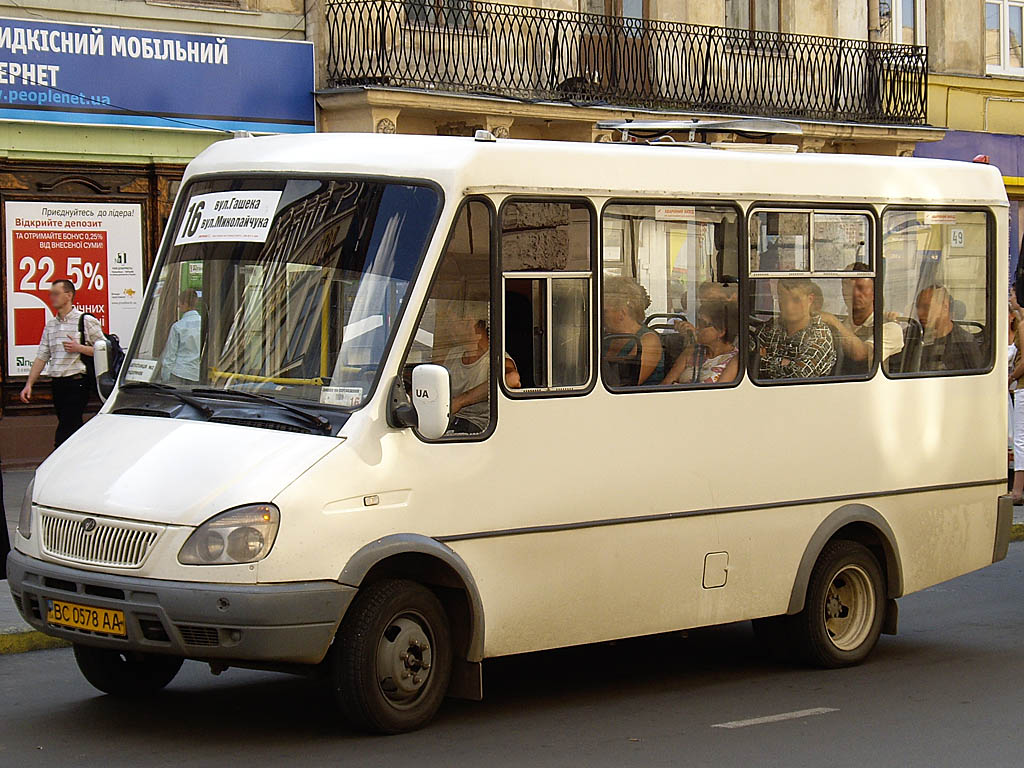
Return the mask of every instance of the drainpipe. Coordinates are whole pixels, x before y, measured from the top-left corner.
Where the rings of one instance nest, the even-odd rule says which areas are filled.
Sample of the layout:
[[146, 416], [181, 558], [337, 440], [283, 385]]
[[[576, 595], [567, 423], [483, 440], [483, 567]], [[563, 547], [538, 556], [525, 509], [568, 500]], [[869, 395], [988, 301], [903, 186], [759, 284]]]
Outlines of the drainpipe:
[[881, 34], [881, 26], [879, 0], [868, 0], [867, 20], [868, 36], [868, 41], [878, 41]]

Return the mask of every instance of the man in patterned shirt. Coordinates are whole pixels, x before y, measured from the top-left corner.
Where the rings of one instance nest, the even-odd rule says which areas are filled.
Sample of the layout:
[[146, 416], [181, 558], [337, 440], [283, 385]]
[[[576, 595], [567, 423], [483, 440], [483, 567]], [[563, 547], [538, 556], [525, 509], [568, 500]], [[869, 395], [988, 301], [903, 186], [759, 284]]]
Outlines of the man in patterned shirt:
[[813, 282], [806, 278], [778, 279], [778, 295], [779, 316], [774, 322], [765, 324], [753, 339], [753, 346], [759, 353], [758, 378], [763, 379], [816, 378], [830, 375], [836, 362], [836, 353], [832, 332], [819, 316], [811, 313], [815, 295]]
[[47, 321], [28, 380], [20, 395], [21, 402], [27, 403], [31, 401], [34, 385], [45, 368], [51, 378], [53, 401], [58, 420], [55, 436], [55, 448], [66, 440], [83, 424], [83, 416], [92, 382], [88, 380], [82, 355], [93, 356], [93, 343], [103, 337], [100, 321], [88, 314], [84, 321], [85, 344], [81, 343], [78, 324], [83, 313], [74, 307], [75, 288], [71, 280], [61, 279], [51, 283], [49, 297], [54, 316]]

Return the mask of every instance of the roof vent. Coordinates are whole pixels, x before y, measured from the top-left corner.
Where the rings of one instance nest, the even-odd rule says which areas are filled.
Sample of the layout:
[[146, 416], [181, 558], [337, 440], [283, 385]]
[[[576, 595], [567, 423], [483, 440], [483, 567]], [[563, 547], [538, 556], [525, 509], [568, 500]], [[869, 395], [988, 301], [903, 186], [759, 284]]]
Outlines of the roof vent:
[[484, 129], [479, 129], [475, 131], [474, 136], [475, 141], [480, 142], [496, 142], [497, 140], [493, 133], [491, 131]]
[[748, 139], [765, 139], [769, 144], [774, 136], [783, 135], [802, 135], [802, 128], [797, 124], [789, 121], [755, 118], [715, 121], [709, 120], [646, 120], [640, 121], [628, 120], [602, 121], [597, 123], [597, 129], [618, 131], [621, 135], [620, 141], [629, 143], [670, 144], [674, 142], [663, 140], [675, 133], [688, 133], [686, 142], [679, 142], [686, 146], [695, 144], [699, 135], [701, 144], [706, 145], [707, 134], [729, 134]]

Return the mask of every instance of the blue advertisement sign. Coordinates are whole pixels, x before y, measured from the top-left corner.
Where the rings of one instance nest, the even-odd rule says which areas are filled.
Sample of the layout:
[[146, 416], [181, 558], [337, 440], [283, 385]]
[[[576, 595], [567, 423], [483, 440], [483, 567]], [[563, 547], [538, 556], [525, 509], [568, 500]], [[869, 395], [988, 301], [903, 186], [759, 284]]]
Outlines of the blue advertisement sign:
[[0, 119], [185, 129], [244, 130], [255, 132], [312, 132], [314, 128], [314, 62], [311, 42], [161, 32], [112, 27], [0, 19]]

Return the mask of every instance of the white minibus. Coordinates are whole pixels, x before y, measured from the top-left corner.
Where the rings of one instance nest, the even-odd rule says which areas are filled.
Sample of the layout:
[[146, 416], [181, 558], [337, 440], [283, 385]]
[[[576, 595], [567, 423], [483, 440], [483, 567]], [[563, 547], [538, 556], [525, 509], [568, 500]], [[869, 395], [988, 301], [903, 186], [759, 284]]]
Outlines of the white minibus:
[[397, 733], [425, 725], [447, 696], [480, 698], [486, 658], [750, 619], [764, 641], [826, 669], [859, 663], [897, 623], [897, 598], [1003, 559], [1013, 509], [1006, 493], [1007, 201], [999, 172], [988, 165], [916, 159], [793, 153], [768, 145], [737, 151], [682, 142], [569, 143], [496, 139], [483, 131], [472, 137], [330, 134], [230, 139], [214, 144], [189, 165], [160, 249], [126, 360], [114, 376], [97, 350], [103, 409], [39, 467], [24, 502], [8, 567], [14, 600], [33, 628], [71, 642], [80, 671], [97, 689], [116, 696], [152, 693], [170, 683], [185, 658], [209, 663], [215, 673], [232, 666], [315, 673], [332, 685], [344, 714], [360, 729]]

